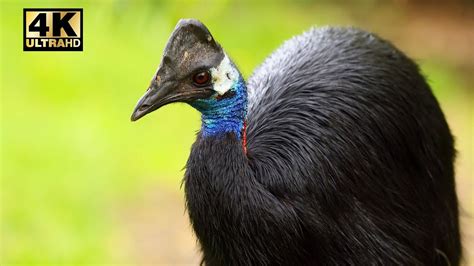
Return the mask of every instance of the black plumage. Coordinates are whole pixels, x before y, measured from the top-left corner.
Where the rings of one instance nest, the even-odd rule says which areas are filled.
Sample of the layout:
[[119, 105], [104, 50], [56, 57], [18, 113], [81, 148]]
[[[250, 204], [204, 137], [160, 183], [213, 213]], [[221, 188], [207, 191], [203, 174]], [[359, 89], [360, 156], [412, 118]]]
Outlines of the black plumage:
[[[287, 41], [257, 68], [247, 83], [248, 105], [246, 116], [247, 136], [246, 151], [242, 147], [242, 140], [233, 131], [206, 137], [199, 133], [187, 163], [184, 182], [188, 213], [203, 252], [203, 263], [209, 265], [459, 265], [461, 253], [453, 164], [455, 153], [451, 134], [441, 109], [416, 64], [393, 46], [375, 35], [358, 29], [325, 27], [312, 29]], [[197, 21], [185, 21], [199, 27], [205, 27]]]

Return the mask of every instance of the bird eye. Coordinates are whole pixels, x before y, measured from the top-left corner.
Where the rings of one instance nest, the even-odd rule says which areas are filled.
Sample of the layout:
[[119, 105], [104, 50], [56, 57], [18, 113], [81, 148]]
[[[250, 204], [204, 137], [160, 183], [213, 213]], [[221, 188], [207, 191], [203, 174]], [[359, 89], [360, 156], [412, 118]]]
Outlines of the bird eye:
[[196, 86], [203, 86], [208, 84], [210, 80], [210, 75], [208, 71], [197, 72], [193, 77], [193, 81]]

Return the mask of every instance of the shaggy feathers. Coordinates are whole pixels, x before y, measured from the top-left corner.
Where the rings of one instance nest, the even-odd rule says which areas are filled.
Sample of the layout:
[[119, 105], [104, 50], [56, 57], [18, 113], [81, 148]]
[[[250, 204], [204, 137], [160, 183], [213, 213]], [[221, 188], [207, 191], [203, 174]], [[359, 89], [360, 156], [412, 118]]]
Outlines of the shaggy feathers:
[[437, 102], [415, 64], [390, 44], [372, 34], [352, 28], [321, 28], [308, 31], [287, 41], [258, 68], [248, 82], [248, 155], [243, 152], [241, 140], [232, 132], [218, 137], [198, 137], [192, 148], [185, 175], [185, 188], [188, 212], [203, 252], [203, 262], [210, 265], [446, 265], [445, 256], [453, 266], [459, 263], [461, 251], [453, 168], [454, 153], [452, 136]]

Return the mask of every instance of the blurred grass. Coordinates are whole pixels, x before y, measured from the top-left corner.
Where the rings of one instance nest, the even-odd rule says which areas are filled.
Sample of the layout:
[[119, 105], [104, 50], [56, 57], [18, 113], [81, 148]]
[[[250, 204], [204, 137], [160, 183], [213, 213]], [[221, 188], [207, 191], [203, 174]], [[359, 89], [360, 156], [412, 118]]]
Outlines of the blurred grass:
[[[305, 0], [294, 5], [283, 2], [252, 2], [162, 1], [154, 3], [150, 1], [108, 1], [104, 2], [80, 1], [22, 2], [1, 2], [1, 136], [1, 235], [0, 264], [51, 265], [55, 264], [84, 265], [128, 262], [134, 265], [134, 256], [128, 243], [116, 243], [110, 239], [122, 239], [126, 231], [117, 220], [116, 212], [122, 202], [131, 201], [150, 188], [174, 191], [178, 189], [182, 178], [182, 170], [200, 123], [198, 114], [189, 107], [180, 104], [168, 106], [136, 123], [130, 123], [129, 118], [134, 105], [145, 89], [160, 60], [161, 52], [177, 20], [186, 17], [199, 18], [209, 27], [214, 36], [235, 60], [246, 77], [274, 49], [284, 40], [314, 25], [353, 23], [347, 9], [327, 2], [317, 5]], [[69, 7], [84, 7], [84, 52], [22, 52], [22, 8], [27, 7]], [[442, 58], [425, 58], [419, 61], [435, 92], [449, 116], [462, 115], [452, 127], [460, 128], [458, 148], [468, 164], [472, 161], [472, 140], [464, 140], [471, 137], [473, 127], [471, 103], [474, 98], [464, 78], [457, 72], [456, 67], [445, 63]], [[466, 176], [473, 169], [463, 168]], [[362, 5], [369, 5], [372, 1], [361, 1]], [[397, 16], [397, 11], [393, 10], [390, 15]], [[158, 213], [165, 218], [168, 213]]]

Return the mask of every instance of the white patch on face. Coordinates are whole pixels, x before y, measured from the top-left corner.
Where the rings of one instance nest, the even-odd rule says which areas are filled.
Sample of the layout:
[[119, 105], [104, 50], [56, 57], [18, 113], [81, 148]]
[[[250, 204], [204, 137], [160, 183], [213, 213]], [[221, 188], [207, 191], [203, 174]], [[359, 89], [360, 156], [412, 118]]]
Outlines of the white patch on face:
[[230, 60], [226, 54], [225, 55], [219, 66], [210, 69], [214, 86], [214, 90], [220, 95], [225, 94], [233, 85], [237, 81], [239, 77], [238, 71], [232, 65]]

